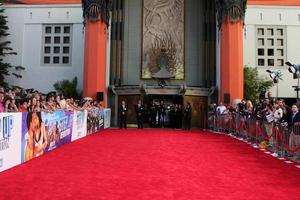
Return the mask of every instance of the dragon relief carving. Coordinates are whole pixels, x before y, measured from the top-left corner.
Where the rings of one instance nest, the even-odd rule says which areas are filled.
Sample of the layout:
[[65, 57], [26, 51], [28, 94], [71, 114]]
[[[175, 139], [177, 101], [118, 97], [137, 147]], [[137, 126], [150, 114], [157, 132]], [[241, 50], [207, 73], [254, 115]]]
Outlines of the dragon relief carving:
[[150, 61], [148, 66], [151, 73], [152, 74], [157, 72], [160, 70], [161, 64], [159, 59], [163, 51], [166, 57], [167, 62], [165, 68], [173, 75], [177, 74], [176, 73], [176, 66], [177, 62], [176, 53], [176, 45], [169, 34], [165, 33], [165, 37], [164, 38], [160, 38], [156, 35], [154, 42], [149, 50]]
[[236, 23], [240, 20], [244, 21], [247, 5], [247, 0], [216, 0], [216, 4], [217, 16], [219, 28], [220, 30], [222, 25], [228, 18], [231, 23]]
[[100, 20], [107, 25], [107, 28], [109, 26], [110, 12], [112, 7], [112, 3], [111, 0], [82, 0], [82, 5], [83, 13], [84, 25], [88, 19], [89, 20], [93, 22]]

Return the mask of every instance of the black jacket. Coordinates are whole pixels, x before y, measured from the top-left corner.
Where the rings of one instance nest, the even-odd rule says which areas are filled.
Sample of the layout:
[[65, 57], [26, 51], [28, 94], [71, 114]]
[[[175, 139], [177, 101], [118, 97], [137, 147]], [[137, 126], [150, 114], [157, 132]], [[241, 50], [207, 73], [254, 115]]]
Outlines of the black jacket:
[[300, 122], [300, 112], [298, 111], [294, 117], [293, 119], [293, 112], [288, 119], [288, 124], [289, 126], [293, 126], [295, 124], [293, 123]]

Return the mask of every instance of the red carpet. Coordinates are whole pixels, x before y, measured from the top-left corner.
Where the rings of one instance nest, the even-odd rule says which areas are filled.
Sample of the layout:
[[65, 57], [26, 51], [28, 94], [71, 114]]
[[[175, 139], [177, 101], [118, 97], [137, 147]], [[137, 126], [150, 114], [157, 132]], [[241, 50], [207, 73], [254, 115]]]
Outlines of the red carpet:
[[36, 200], [45, 199], [95, 199], [112, 200], [116, 199], [153, 200], [180, 199], [184, 200], [215, 199], [221, 200], [225, 199], [232, 200], [250, 199], [267, 200], [274, 199], [287, 200], [300, 199], [300, 169], [295, 167], [253, 148], [249, 145], [227, 136], [196, 131], [189, 132], [166, 130], [129, 130], [125, 131], [115, 130], [107, 130], [99, 134], [90, 136], [51, 152], [44, 156], [33, 160], [0, 174], [0, 199]]

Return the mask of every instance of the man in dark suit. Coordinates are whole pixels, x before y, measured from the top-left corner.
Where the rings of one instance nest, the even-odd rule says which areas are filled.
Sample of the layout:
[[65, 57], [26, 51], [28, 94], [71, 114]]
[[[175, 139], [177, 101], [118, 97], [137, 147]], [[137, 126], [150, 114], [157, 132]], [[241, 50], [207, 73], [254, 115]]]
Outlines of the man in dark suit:
[[159, 107], [159, 112], [158, 110], [159, 114], [159, 127], [163, 128], [164, 127], [164, 123], [165, 119], [166, 111], [165, 105], [163, 101], [161, 101]]
[[292, 107], [292, 113], [289, 119], [288, 124], [291, 129], [290, 135], [289, 138], [289, 147], [290, 149], [294, 149], [300, 145], [300, 113], [296, 104], [293, 104]]
[[120, 129], [122, 129], [124, 127], [126, 130], [127, 128], [127, 112], [128, 110], [126, 106], [126, 102], [123, 100], [120, 107], [119, 108], [120, 125]]
[[157, 111], [157, 107], [153, 101], [149, 109], [150, 115], [150, 127], [155, 128], [156, 126], [156, 121]]
[[138, 130], [139, 129], [143, 129], [143, 123], [144, 111], [144, 107], [141, 102], [141, 100], [139, 100], [137, 106], [136, 104], [135, 108], [137, 119]]
[[190, 130], [191, 126], [191, 122], [192, 110], [190, 103], [187, 103], [187, 105], [184, 110], [184, 129], [186, 130]]

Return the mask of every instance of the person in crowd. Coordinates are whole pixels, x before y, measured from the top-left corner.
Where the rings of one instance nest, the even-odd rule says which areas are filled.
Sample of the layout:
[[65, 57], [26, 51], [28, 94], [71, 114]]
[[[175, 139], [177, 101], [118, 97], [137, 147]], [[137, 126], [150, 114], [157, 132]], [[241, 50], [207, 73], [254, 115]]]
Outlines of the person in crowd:
[[272, 133], [273, 129], [274, 115], [273, 108], [271, 104], [268, 104], [266, 107], [265, 115], [265, 119], [264, 126], [266, 130], [266, 132], [269, 138], [269, 144], [272, 145], [273, 143], [273, 138]]
[[291, 131], [289, 138], [289, 147], [290, 149], [294, 149], [298, 146], [300, 145], [300, 113], [298, 108], [296, 104], [293, 104], [292, 107], [292, 113], [289, 118], [288, 123], [289, 126]]
[[173, 128], [179, 128], [179, 113], [180, 115], [179, 111], [179, 107], [178, 104], [173, 105], [175, 106], [171, 106], [173, 107], [171, 115], [173, 119], [171, 121], [173, 125]]
[[159, 123], [159, 127], [163, 128], [165, 126], [164, 122], [165, 123], [166, 108], [164, 103], [162, 100], [160, 103], [158, 112], [159, 116], [159, 121], [158, 119]]
[[28, 108], [28, 112], [39, 112], [40, 110], [38, 107], [37, 101], [35, 97], [32, 97], [30, 100], [30, 102]]
[[176, 117], [175, 108], [177, 106], [173, 105], [170, 105], [169, 114], [169, 116], [171, 128], [176, 128], [176, 119], [177, 121]]
[[9, 108], [10, 100], [8, 96], [4, 97], [4, 98], [3, 102], [4, 106], [3, 112], [9, 112]]
[[13, 96], [10, 100], [10, 112], [18, 112], [18, 106], [17, 108], [15, 97]]
[[141, 101], [142, 100], [139, 100], [137, 105], [135, 105], [136, 116], [137, 120], [138, 129], [143, 129], [143, 124], [144, 112], [145, 110], [143, 105]]
[[177, 111], [178, 119], [178, 128], [182, 128], [183, 115], [183, 111], [182, 106], [180, 103], [178, 106], [178, 113]]
[[22, 100], [21, 99], [21, 104], [18, 111], [21, 112], [27, 112], [28, 108], [28, 100], [26, 99]]
[[88, 110], [88, 111], [94, 108], [93, 107], [92, 99], [89, 98], [85, 100], [83, 105], [82, 108]]
[[122, 129], [124, 127], [126, 130], [127, 128], [127, 114], [128, 110], [126, 104], [127, 103], [123, 100], [121, 103], [120, 107], [119, 108], [119, 115], [120, 123], [119, 121], [120, 125], [120, 129]]
[[4, 112], [13, 112], [13, 110], [11, 102], [12, 98], [10, 96], [6, 96], [4, 102], [5, 107], [4, 108]]
[[246, 103], [246, 112], [251, 113], [253, 112], [253, 105], [251, 101], [249, 100], [247, 100]]
[[4, 112], [5, 106], [4, 100], [5, 96], [5, 93], [1, 91], [0, 92], [0, 112]]
[[184, 128], [185, 130], [189, 130], [191, 129], [191, 125], [192, 111], [191, 104], [189, 103], [187, 103], [187, 105], [184, 110]]
[[223, 114], [226, 109], [226, 108], [223, 103], [224, 102], [220, 102], [219, 106], [216, 108], [216, 113], [219, 114]]
[[274, 121], [275, 123], [280, 121], [283, 116], [283, 111], [281, 107], [279, 105], [277, 100], [276, 103], [275, 101], [273, 105], [274, 117]]
[[156, 120], [157, 112], [157, 108], [154, 102], [152, 101], [151, 105], [149, 107], [149, 113], [150, 117], [149, 121], [150, 123], [150, 127], [155, 128], [156, 126]]

